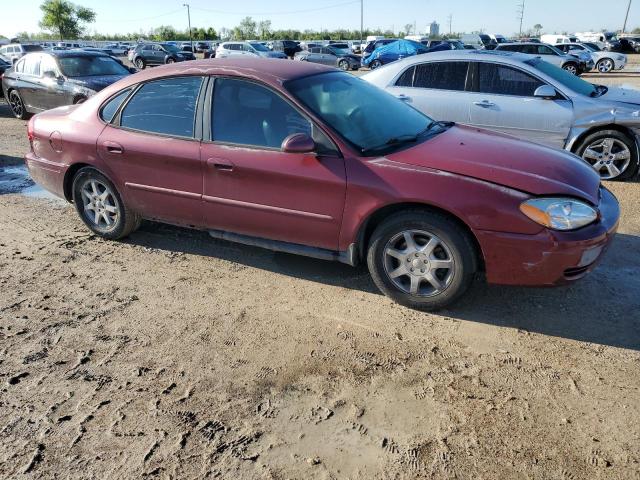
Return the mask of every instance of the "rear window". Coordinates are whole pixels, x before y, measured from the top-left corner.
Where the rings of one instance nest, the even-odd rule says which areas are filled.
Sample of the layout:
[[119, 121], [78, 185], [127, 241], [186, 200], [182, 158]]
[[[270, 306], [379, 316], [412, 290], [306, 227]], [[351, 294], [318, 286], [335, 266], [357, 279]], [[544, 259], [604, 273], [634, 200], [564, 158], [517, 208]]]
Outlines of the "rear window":
[[128, 89], [118, 94], [106, 103], [102, 109], [101, 113], [101, 117], [105, 122], [110, 123], [113, 119], [117, 111], [122, 103], [128, 95], [132, 89]]
[[427, 63], [416, 66], [413, 83], [413, 87], [422, 88], [447, 90], [462, 91], [465, 89], [466, 80], [468, 68], [468, 62], [435, 62], [431, 63]]

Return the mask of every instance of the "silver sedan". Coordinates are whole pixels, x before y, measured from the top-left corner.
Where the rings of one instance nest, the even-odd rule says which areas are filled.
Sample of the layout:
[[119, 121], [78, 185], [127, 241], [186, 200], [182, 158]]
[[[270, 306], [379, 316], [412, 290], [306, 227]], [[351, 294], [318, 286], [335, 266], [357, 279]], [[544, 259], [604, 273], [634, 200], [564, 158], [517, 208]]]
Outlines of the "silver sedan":
[[365, 75], [364, 79], [409, 103], [419, 110], [436, 119], [456, 122], [508, 134], [534, 142], [571, 151], [585, 160], [606, 180], [625, 180], [635, 176], [639, 169], [640, 107], [640, 91], [591, 84], [535, 56], [517, 53], [482, 51], [445, 51], [407, 58]]

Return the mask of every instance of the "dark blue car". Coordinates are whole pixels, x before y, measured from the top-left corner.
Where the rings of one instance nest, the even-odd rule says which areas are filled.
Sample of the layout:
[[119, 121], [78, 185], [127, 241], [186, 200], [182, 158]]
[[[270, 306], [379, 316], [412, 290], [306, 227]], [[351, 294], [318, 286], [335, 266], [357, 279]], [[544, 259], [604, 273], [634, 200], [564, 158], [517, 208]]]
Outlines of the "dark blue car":
[[[437, 51], [437, 46], [430, 49], [420, 43], [410, 40], [397, 40], [393, 42], [375, 49], [370, 55], [362, 58], [362, 66], [371, 68], [372, 70], [384, 65], [400, 59], [415, 55]], [[446, 48], [441, 47], [440, 49], [450, 49]]]

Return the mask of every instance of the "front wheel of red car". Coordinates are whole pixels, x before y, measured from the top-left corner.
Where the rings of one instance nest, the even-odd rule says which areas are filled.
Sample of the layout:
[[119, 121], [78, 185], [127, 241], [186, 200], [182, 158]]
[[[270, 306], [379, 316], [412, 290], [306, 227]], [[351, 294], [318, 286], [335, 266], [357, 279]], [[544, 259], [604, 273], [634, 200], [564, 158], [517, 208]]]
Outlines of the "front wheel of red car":
[[124, 238], [137, 229], [141, 221], [140, 217], [134, 212], [127, 208], [113, 184], [109, 179], [93, 168], [87, 167], [78, 171], [74, 178], [72, 188], [74, 204], [81, 219], [94, 233], [106, 239], [113, 240]]
[[427, 310], [436, 310], [448, 306], [465, 293], [471, 284], [477, 270], [477, 258], [474, 244], [465, 230], [453, 220], [440, 213], [425, 211], [415, 211], [395, 215], [380, 225], [372, 235], [367, 257], [368, 266], [373, 280], [382, 292], [400, 304], [412, 308]]

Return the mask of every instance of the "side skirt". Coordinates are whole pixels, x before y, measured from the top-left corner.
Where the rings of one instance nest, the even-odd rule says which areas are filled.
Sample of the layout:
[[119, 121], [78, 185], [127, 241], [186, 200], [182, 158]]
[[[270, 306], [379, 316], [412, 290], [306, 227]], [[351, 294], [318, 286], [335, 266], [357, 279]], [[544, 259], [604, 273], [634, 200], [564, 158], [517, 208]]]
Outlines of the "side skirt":
[[274, 251], [287, 253], [309, 257], [324, 260], [340, 262], [354, 267], [358, 264], [357, 251], [355, 244], [351, 244], [346, 251], [336, 251], [292, 243], [279, 241], [244, 235], [217, 230], [208, 230], [209, 235], [215, 238]]

